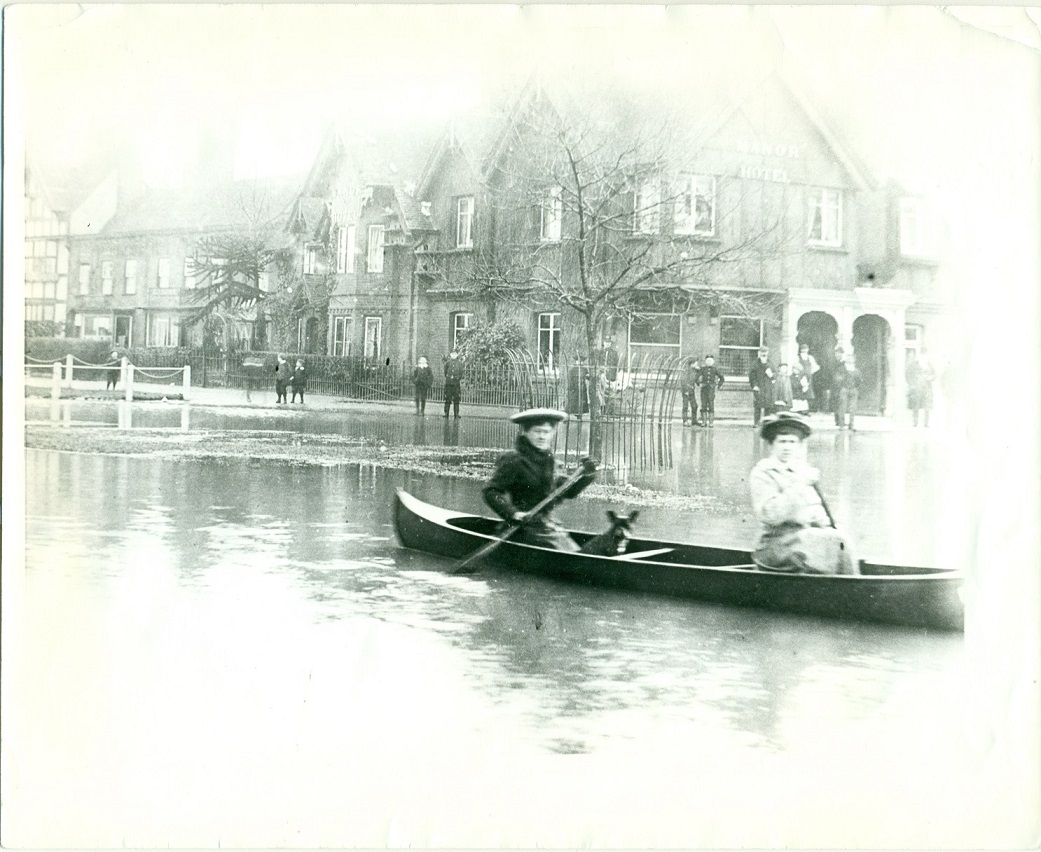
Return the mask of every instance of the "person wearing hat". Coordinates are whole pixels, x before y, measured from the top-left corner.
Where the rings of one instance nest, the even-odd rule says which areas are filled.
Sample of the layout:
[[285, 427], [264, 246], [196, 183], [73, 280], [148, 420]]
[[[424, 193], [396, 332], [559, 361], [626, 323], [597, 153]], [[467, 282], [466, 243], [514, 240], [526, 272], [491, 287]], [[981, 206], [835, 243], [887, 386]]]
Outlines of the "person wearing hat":
[[444, 364], [444, 418], [449, 417], [450, 410], [454, 408], [454, 418], [460, 418], [461, 385], [463, 370], [458, 351], [453, 348]]
[[700, 370], [701, 414], [703, 424], [708, 427], [714, 427], [714, 403], [717, 390], [724, 384], [724, 375], [715, 365], [714, 356], [710, 353], [705, 356], [704, 365]]
[[[541, 547], [574, 552], [580, 547], [552, 517], [552, 504], [535, 518], [529, 512], [563, 484], [564, 477], [557, 475], [552, 445], [557, 425], [568, 416], [562, 411], [536, 407], [513, 415], [509, 419], [520, 427], [514, 449], [498, 458], [492, 477], [482, 492], [485, 502], [508, 523], [524, 525], [511, 540]], [[559, 499], [572, 499], [594, 481], [597, 464], [593, 459], [586, 458], [581, 461], [582, 476], [569, 488], [562, 493]]]
[[820, 472], [805, 461], [805, 440], [813, 431], [806, 420], [796, 413], [780, 412], [763, 418], [759, 435], [770, 444], [770, 455], [757, 463], [750, 474], [749, 483], [754, 514], [762, 524], [761, 534], [752, 554], [756, 565], [763, 570], [828, 574], [858, 574], [850, 543], [834, 526], [817, 485]]
[[768, 360], [769, 349], [764, 346], [759, 349], [757, 361], [753, 365], [749, 374], [749, 382], [753, 395], [753, 427], [758, 427], [764, 415], [772, 413], [774, 402], [774, 371]]
[[110, 360], [104, 365], [109, 368], [106, 372], [106, 390], [112, 389], [116, 390], [120, 374], [121, 360], [118, 351], [113, 350], [110, 355]]

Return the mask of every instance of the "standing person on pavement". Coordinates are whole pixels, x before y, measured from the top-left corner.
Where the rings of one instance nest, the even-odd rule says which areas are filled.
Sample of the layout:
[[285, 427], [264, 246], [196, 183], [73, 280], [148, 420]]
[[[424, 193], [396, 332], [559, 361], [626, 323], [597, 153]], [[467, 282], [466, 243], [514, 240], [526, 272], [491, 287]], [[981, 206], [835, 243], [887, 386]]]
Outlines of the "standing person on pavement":
[[453, 349], [444, 365], [445, 384], [444, 389], [444, 417], [449, 417], [450, 409], [454, 407], [454, 418], [460, 418], [459, 408], [461, 399], [461, 382], [463, 374], [463, 367], [458, 355], [458, 351]]
[[782, 411], [792, 411], [794, 399], [793, 398], [792, 377], [789, 375], [787, 363], [782, 363], [778, 365], [778, 373], [774, 383], [774, 402], [772, 413], [778, 413]]
[[935, 373], [924, 350], [908, 361], [906, 372], [907, 395], [908, 407], [912, 413], [913, 425], [917, 428], [921, 415], [923, 427], [929, 427], [929, 414], [933, 401], [933, 383], [935, 379]]
[[433, 375], [426, 356], [419, 356], [416, 366], [413, 371], [412, 379], [414, 386], [415, 414], [425, 414], [425, 408], [427, 397], [433, 384]]
[[699, 380], [701, 396], [701, 409], [702, 423], [708, 427], [714, 427], [714, 403], [717, 390], [724, 384], [724, 377], [722, 373], [715, 365], [713, 355], [709, 354], [704, 358], [705, 363], [699, 372]]
[[836, 364], [832, 380], [834, 399], [834, 413], [835, 423], [840, 429], [847, 428], [851, 431], [855, 431], [855, 413], [859, 400], [860, 373], [856, 369], [853, 355], [848, 355]]
[[[698, 418], [698, 406], [697, 393], [700, 382], [700, 365], [697, 358], [688, 358], [685, 363], [680, 378], [680, 386], [682, 401], [682, 426], [698, 426], [702, 425]], [[690, 412], [690, 418], [688, 421], [688, 408]]]
[[759, 349], [757, 361], [753, 365], [749, 374], [749, 382], [753, 395], [753, 426], [758, 427], [763, 416], [772, 413], [774, 398], [774, 371], [768, 360], [769, 352], [767, 347], [763, 346]]
[[298, 359], [290, 379], [290, 383], [292, 387], [291, 402], [295, 402], [298, 394], [300, 398], [300, 403], [304, 405], [304, 394], [306, 379], [306, 372], [303, 360]]
[[287, 390], [291, 377], [291, 368], [284, 355], [279, 353], [274, 371], [275, 375], [276, 403], [287, 403]]
[[763, 525], [752, 555], [758, 568], [773, 571], [830, 574], [858, 574], [859, 570], [849, 539], [835, 528], [817, 485], [820, 473], [805, 461], [805, 442], [812, 430], [806, 420], [798, 414], [780, 413], [763, 418], [759, 435], [770, 444], [770, 455], [757, 463], [749, 475], [749, 486], [754, 514]]
[[106, 369], [106, 390], [116, 390], [121, 370], [121, 360], [118, 352], [113, 350], [110, 355], [110, 360], [104, 365], [109, 369]]
[[[548, 506], [538, 517], [532, 517], [529, 512], [563, 484], [565, 478], [557, 474], [552, 447], [557, 425], [568, 416], [564, 412], [542, 407], [513, 414], [509, 419], [520, 427], [514, 449], [499, 458], [491, 478], [483, 491], [485, 502], [507, 522], [525, 524], [511, 540], [536, 546], [572, 552], [579, 551], [579, 546], [552, 516], [553, 505]], [[574, 498], [595, 480], [596, 462], [588, 457], [580, 462], [583, 475], [560, 496], [560, 500]]]
[[793, 410], [811, 412], [816, 411], [816, 397], [813, 377], [821, 369], [815, 358], [810, 354], [808, 345], [804, 343], [799, 346], [798, 357], [792, 367], [793, 387]]

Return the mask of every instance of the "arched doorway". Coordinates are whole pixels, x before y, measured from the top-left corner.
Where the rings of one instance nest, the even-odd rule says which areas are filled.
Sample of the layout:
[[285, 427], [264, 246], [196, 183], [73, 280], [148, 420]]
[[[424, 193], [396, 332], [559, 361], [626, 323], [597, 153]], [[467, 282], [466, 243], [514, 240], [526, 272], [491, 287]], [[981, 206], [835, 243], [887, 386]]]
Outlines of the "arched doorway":
[[838, 343], [838, 321], [825, 311], [810, 311], [799, 317], [797, 324], [796, 341], [798, 346], [807, 345], [810, 352], [821, 368], [814, 376], [815, 409], [821, 411], [830, 411], [829, 391], [834, 360], [834, 351]]
[[885, 410], [889, 370], [888, 353], [891, 337], [889, 326], [886, 320], [876, 314], [868, 314], [858, 317], [853, 324], [853, 336], [852, 340], [857, 368], [860, 374], [859, 399], [858, 406], [859, 412], [869, 414], [882, 414]]

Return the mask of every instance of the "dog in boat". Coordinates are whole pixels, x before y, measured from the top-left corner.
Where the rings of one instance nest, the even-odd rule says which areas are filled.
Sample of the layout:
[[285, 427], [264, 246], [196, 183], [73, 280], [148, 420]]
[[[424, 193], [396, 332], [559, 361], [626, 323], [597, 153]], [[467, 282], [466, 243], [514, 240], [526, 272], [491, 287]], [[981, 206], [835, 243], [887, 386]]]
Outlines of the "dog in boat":
[[631, 537], [631, 531], [639, 515], [639, 510], [635, 510], [627, 515], [617, 513], [609, 509], [606, 514], [611, 523], [610, 529], [592, 538], [581, 547], [579, 552], [599, 556], [616, 556], [626, 553]]

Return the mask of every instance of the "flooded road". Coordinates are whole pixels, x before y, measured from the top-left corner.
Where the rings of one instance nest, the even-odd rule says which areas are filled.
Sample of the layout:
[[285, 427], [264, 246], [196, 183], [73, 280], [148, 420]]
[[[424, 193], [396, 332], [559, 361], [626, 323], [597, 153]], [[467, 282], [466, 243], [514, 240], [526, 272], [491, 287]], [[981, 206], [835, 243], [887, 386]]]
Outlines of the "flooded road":
[[[29, 450], [26, 459], [26, 561], [19, 714], [4, 723], [19, 747], [5, 809], [53, 816], [12, 837], [28, 845], [487, 846], [928, 846], [964, 844], [991, 826], [1002, 799], [982, 801], [971, 776], [975, 755], [966, 731], [962, 636], [827, 622], [577, 587], [489, 571], [470, 577], [445, 575], [443, 560], [399, 549], [390, 526], [390, 495], [401, 486], [422, 498], [467, 510], [480, 508], [479, 483], [367, 467], [301, 467], [246, 460], [209, 463]], [[725, 513], [682, 517], [652, 508], [641, 515], [641, 533], [698, 529], [697, 539], [733, 539], [742, 522]], [[596, 530], [608, 505], [585, 499], [567, 506], [568, 523]], [[684, 435], [690, 446], [672, 473], [679, 488], [690, 485], [682, 465], [706, 448]], [[739, 489], [724, 464], [711, 487]], [[751, 433], [722, 438], [752, 448]]]

